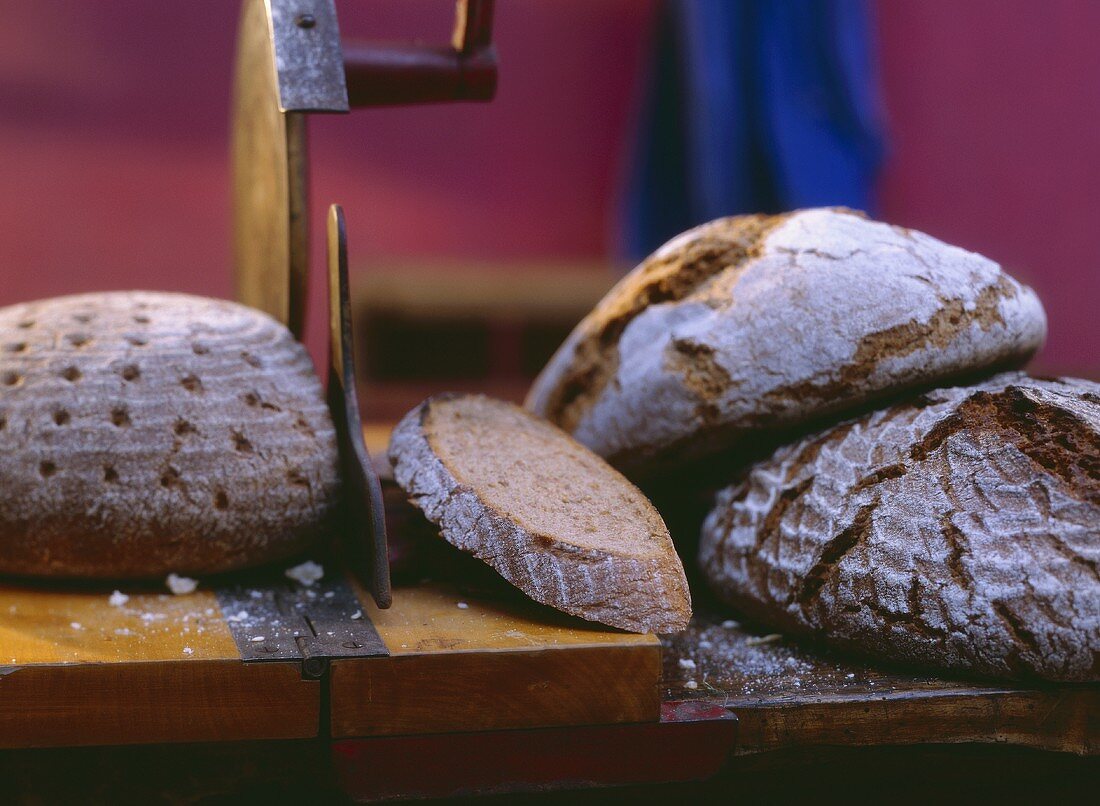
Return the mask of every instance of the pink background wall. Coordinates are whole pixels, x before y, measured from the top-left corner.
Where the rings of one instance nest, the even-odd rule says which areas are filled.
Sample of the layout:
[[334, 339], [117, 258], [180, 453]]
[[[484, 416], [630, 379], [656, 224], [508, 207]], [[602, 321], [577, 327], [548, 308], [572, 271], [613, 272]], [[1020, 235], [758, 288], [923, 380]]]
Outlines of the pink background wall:
[[[0, 304], [74, 291], [127, 287], [163, 288], [229, 297], [227, 114], [237, 4], [220, 0], [172, 4], [122, 0], [104, 4], [59, 0], [6, 0], [0, 50]], [[1092, 323], [1100, 289], [1100, 239], [1093, 234], [1100, 216], [1100, 52], [1092, 39], [1100, 24], [1100, 5], [1083, 0], [1036, 4], [1018, 0], [971, 0], [966, 3], [888, 3], [876, 8], [884, 86], [894, 144], [881, 187], [882, 216], [991, 255], [1039, 290], [1051, 320], [1051, 338], [1037, 365], [1038, 370], [1100, 377], [1100, 331]], [[499, 3], [496, 31], [502, 68], [498, 98], [493, 104], [369, 111], [318, 120], [312, 128], [314, 218], [331, 199], [346, 205], [353, 257], [414, 256], [484, 259], [547, 258], [589, 260], [613, 254], [612, 212], [653, 5], [635, 0], [557, 0], [553, 3]], [[452, 5], [445, 0], [340, 2], [345, 34], [446, 40]], [[321, 343], [320, 293], [315, 293], [311, 345]]]

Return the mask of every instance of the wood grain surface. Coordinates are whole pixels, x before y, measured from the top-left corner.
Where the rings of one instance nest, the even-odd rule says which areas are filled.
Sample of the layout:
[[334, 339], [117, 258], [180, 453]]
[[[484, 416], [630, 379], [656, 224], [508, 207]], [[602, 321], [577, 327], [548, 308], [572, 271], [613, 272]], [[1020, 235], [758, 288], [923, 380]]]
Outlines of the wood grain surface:
[[438, 580], [428, 585], [396, 589], [393, 608], [383, 612], [371, 606], [368, 611], [393, 657], [332, 662], [331, 721], [333, 737], [347, 737], [651, 721], [659, 717], [660, 644], [656, 637], [621, 632], [559, 614], [487, 583], [479, 591]]
[[183, 596], [123, 586], [130, 591], [128, 600], [115, 607], [109, 603], [114, 587], [75, 588], [6, 584], [0, 585], [0, 665], [16, 666], [102, 662], [181, 661], [238, 659], [237, 649], [212, 592], [200, 590]]
[[0, 670], [0, 749], [61, 746], [226, 741], [255, 739], [306, 738], [317, 736], [320, 686], [316, 681], [303, 680], [295, 663], [244, 664], [237, 660], [208, 660], [187, 662], [95, 663], [60, 666], [40, 665]]
[[303, 679], [297, 664], [243, 664], [213, 594], [203, 590], [184, 596], [129, 588], [129, 600], [116, 606], [109, 604], [113, 588], [16, 585], [10, 582], [0, 585], [0, 748], [205, 741], [262, 738], [303, 738], [317, 735], [320, 685]]
[[856, 746], [972, 742], [1004, 743], [1088, 755], [1100, 754], [1100, 685], [1053, 685], [1036, 688], [1006, 686], [974, 680], [950, 680], [916, 669], [870, 665], [860, 659], [753, 630], [712, 611], [697, 612], [687, 632], [664, 638], [662, 696], [665, 701], [698, 700], [727, 709], [739, 718], [738, 753], [751, 753], [785, 748], [830, 745]]

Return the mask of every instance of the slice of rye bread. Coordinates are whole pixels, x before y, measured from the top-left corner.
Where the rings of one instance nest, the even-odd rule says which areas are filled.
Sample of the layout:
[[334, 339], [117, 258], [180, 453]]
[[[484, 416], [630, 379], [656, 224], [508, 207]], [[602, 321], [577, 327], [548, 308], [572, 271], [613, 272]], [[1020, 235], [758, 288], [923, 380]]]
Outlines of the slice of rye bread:
[[478, 395], [443, 395], [430, 398], [405, 416], [393, 433], [389, 453], [397, 482], [451, 544], [478, 557], [535, 600], [575, 616], [630, 631], [666, 633], [684, 629], [691, 615], [690, 594], [682, 565], [661, 516], [643, 494], [608, 464], [556, 427], [514, 405]]
[[1007, 372], [975, 386], [944, 388], [836, 426], [784, 448], [751, 469], [744, 481], [721, 492], [703, 528], [700, 563], [718, 594], [744, 612], [792, 633], [815, 633], [829, 641], [894, 660], [998, 677], [1080, 681], [1100, 681], [1100, 385], [1079, 379], [1042, 380]]
[[860, 409], [897, 393], [1022, 365], [1045, 337], [1045, 316], [1035, 293], [1006, 275], [995, 262], [911, 230], [867, 219], [864, 215], [843, 209], [808, 209], [780, 215], [723, 218], [695, 228], [668, 242], [618, 283], [572, 333], [533, 384], [526, 405], [635, 478], [667, 472], [671, 464], [737, 449], [777, 431], [795, 429]]

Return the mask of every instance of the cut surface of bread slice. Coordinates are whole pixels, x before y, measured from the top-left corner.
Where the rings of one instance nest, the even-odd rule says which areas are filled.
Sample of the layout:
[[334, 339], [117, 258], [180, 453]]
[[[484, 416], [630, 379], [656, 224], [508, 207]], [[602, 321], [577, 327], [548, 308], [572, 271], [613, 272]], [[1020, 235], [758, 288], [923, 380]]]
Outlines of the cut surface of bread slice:
[[604, 461], [558, 428], [514, 405], [478, 395], [442, 395], [429, 399], [405, 416], [392, 435], [389, 452], [397, 482], [451, 544], [478, 557], [535, 600], [582, 618], [630, 631], [667, 633], [684, 629], [690, 617], [690, 597], [683, 568], [660, 514], [640, 491]]

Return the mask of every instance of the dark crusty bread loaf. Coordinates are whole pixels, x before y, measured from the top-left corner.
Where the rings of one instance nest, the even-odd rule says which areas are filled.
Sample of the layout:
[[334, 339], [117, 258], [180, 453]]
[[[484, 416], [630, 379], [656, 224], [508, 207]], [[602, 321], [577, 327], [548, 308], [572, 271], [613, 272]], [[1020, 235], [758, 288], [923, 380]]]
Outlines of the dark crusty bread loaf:
[[720, 219], [692, 230], [667, 243], [620, 282], [575, 329], [532, 386], [527, 405], [618, 466], [645, 475], [646, 466], [667, 470], [669, 460], [719, 452], [767, 429], [797, 427], [912, 387], [933, 387], [948, 379], [1022, 364], [1044, 341], [1045, 317], [1035, 294], [1006, 275], [990, 260], [916, 232], [869, 220], [856, 212], [834, 209], [810, 209], [777, 216], [748, 216]]
[[750, 470], [744, 483], [724, 490], [704, 525], [700, 560], [717, 593], [735, 606], [782, 629], [821, 636], [886, 658], [999, 677], [1083, 681], [1100, 678], [1100, 385], [1080, 380], [1038, 380], [1009, 372], [972, 387], [945, 388], [837, 426], [785, 448]]
[[230, 302], [166, 293], [119, 292], [66, 297], [0, 308], [0, 573], [78, 577], [135, 577], [224, 571], [288, 556], [319, 536], [338, 499], [338, 468], [334, 429], [308, 354], [286, 329], [265, 314]]
[[397, 482], [450, 543], [478, 557], [535, 600], [586, 619], [636, 632], [672, 632], [684, 629], [690, 617], [690, 598], [684, 571], [662, 519], [646, 497], [609, 465], [557, 428], [511, 404], [476, 395], [447, 395], [431, 398], [405, 416], [392, 435], [389, 452]]

